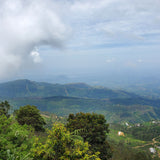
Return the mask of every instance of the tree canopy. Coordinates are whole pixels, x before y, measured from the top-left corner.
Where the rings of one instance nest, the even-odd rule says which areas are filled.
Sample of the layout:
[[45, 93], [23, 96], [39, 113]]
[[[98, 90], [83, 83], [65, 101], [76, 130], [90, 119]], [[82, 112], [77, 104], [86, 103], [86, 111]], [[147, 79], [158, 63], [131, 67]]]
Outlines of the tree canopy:
[[31, 125], [35, 130], [36, 131], [44, 131], [44, 125], [46, 124], [43, 118], [40, 114], [39, 111], [36, 106], [25, 105], [27, 106], [20, 107], [20, 109], [15, 112], [16, 114], [16, 118], [19, 124], [21, 125], [28, 124], [26, 125]]
[[74, 134], [78, 134], [83, 137], [84, 141], [86, 142], [86, 141], [91, 145], [90, 149], [94, 152], [99, 151], [100, 153], [100, 158], [104, 160], [106, 160], [111, 157], [112, 153], [111, 148], [106, 139], [106, 133], [110, 132], [109, 131], [108, 127], [110, 126], [107, 124], [106, 123], [105, 117], [103, 115], [94, 113], [84, 113], [80, 112], [82, 113], [77, 113], [76, 115], [72, 114], [70, 114], [67, 121], [68, 121], [67, 125], [66, 125], [69, 130]]

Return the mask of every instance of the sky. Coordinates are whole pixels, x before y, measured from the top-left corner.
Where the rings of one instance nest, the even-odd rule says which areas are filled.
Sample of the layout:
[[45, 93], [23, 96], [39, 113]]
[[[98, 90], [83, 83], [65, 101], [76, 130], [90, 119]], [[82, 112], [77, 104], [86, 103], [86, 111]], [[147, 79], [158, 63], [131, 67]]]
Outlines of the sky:
[[160, 0], [154, 0], [104, 0], [33, 0], [0, 0], [0, 81], [6, 81], [16, 79], [32, 79], [38, 81], [56, 81], [54, 77], [58, 77], [57, 84], [62, 79], [68, 83], [67, 79], [83, 81], [88, 78], [93, 82], [100, 81], [101, 78], [97, 79], [94, 77], [103, 77], [102, 75], [115, 78], [116, 77], [130, 77], [131, 79], [135, 76], [148, 76], [159, 75], [160, 69]]

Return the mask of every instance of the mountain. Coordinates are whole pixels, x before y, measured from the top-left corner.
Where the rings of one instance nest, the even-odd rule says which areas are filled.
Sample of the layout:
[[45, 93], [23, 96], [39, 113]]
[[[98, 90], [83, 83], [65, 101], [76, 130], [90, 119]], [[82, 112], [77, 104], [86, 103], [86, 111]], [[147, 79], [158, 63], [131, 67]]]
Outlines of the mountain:
[[112, 98], [126, 98], [137, 97], [136, 94], [131, 93], [120, 90], [112, 90], [107, 88], [101, 87], [92, 87], [86, 84], [82, 83], [76, 83], [61, 85], [63, 84], [54, 84], [41, 82], [37, 82], [28, 80], [15, 80], [17, 81], [13, 81], [5, 83], [1, 83], [0, 86], [0, 98], [7, 98], [26, 97], [42, 97], [61, 96], [68, 96], [72, 97], [89, 98], [103, 99]]
[[122, 122], [127, 121], [133, 123], [135, 123], [160, 119], [160, 99], [150, 99], [142, 97], [132, 93], [121, 90], [112, 90], [107, 88], [101, 87], [93, 87], [83, 83], [59, 84], [54, 84], [41, 82], [37, 82], [28, 80], [17, 80], [0, 84], [0, 99], [3, 100], [7, 99], [15, 109], [28, 104], [37, 106], [41, 111], [46, 111], [57, 114], [59, 116], [67, 116], [71, 113], [84, 112], [94, 112], [104, 114], [108, 122]]

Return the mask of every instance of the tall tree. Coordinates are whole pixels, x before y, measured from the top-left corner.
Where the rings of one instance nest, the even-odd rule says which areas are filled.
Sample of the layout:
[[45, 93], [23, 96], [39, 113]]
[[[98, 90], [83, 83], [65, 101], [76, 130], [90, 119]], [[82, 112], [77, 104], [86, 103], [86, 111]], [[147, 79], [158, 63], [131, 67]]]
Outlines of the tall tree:
[[20, 107], [20, 109], [15, 112], [16, 114], [16, 118], [19, 124], [24, 125], [24, 124], [31, 125], [35, 130], [36, 131], [44, 131], [44, 125], [46, 124], [43, 118], [40, 114], [39, 111], [36, 106], [35, 106], [25, 105], [27, 106]]
[[108, 127], [110, 126], [107, 124], [106, 123], [105, 117], [103, 115], [94, 113], [84, 113], [80, 112], [82, 113], [77, 113], [76, 115], [72, 114], [70, 114], [67, 121], [68, 121], [67, 125], [66, 125], [70, 132], [71, 132], [74, 134], [78, 134], [83, 137], [84, 141], [86, 142], [86, 141], [91, 145], [90, 148], [93, 152], [99, 151], [100, 153], [100, 157], [102, 160], [106, 160], [110, 158], [112, 155], [112, 153], [111, 148], [106, 139], [106, 133], [110, 132], [109, 131]]

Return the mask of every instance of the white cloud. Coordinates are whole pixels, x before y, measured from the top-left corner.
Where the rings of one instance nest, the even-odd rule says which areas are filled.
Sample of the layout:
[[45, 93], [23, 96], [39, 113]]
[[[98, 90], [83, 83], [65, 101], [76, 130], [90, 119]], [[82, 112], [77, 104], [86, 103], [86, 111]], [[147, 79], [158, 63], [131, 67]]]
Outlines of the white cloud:
[[[117, 46], [130, 44], [135, 45], [155, 44], [159, 44], [160, 40], [160, 9], [160, 0], [136, 0], [132, 1], [126, 0], [78, 0], [80, 1], [74, 0], [33, 0], [0, 0], [0, 74], [0, 79], [18, 70], [22, 65], [29, 66], [35, 63], [43, 62], [40, 56], [41, 50], [40, 52], [34, 51], [34, 46], [48, 45], [55, 47], [62, 47], [66, 39], [67, 41], [68, 49], [77, 51], [82, 50], [87, 51], [88, 48], [92, 50], [99, 48], [104, 48], [110, 46], [116, 47]], [[105, 61], [109, 63], [113, 61], [111, 58]], [[71, 37], [67, 38], [69, 34]], [[70, 34], [72, 29], [72, 35]]]
[[[160, 30], [160, 23], [159, 18], [160, 12], [159, 8], [160, 8], [160, 0], [140, 0], [142, 1], [137, 0], [133, 1], [123, 0], [103, 0], [99, 1], [95, 0], [88, 0], [86, 1], [83, 0], [79, 1], [74, 1], [74, 2], [71, 8], [72, 12], [74, 12], [73, 21], [74, 21], [75, 31], [77, 33], [73, 42], [77, 42], [77, 46], [85, 46], [87, 45], [92, 47], [96, 45], [101, 45], [103, 44], [107, 46], [111, 43], [114, 44], [139, 44], [139, 45], [147, 43], [158, 43], [160, 42], [159, 38], [156, 37], [152, 38], [147, 35], [151, 35], [153, 37], [153, 34], [159, 34]], [[79, 36], [79, 40], [75, 39]]]
[[30, 56], [34, 59], [32, 60], [36, 63], [40, 63], [42, 60], [38, 51], [37, 50], [33, 50], [30, 54]]
[[[30, 54], [32, 50], [33, 50], [35, 46], [46, 45], [50, 45], [54, 47], [62, 47], [65, 40], [69, 32], [69, 30], [65, 24], [61, 20], [61, 16], [57, 12], [57, 5], [50, 0], [38, 0], [34, 1], [28, 0], [22, 1], [24, 0], [6, 0], [4, 1], [0, 0], [0, 58], [0, 79], [7, 76], [12, 72], [16, 71], [20, 66], [29, 64], [30, 66], [31, 62], [35, 63], [40, 62], [39, 53], [37, 52], [32, 52], [31, 57]], [[33, 60], [30, 60], [32, 56]]]

